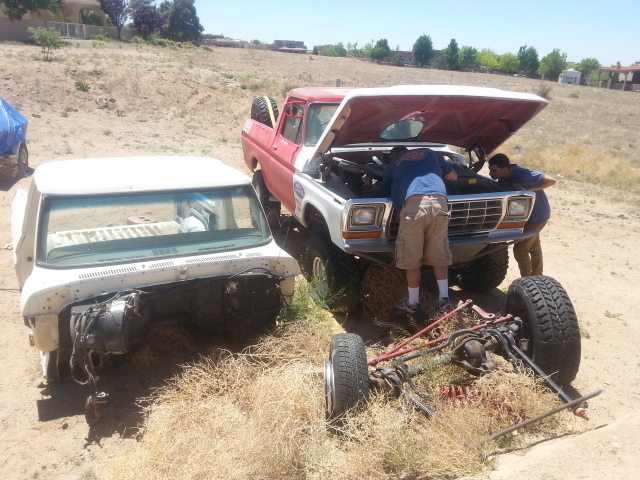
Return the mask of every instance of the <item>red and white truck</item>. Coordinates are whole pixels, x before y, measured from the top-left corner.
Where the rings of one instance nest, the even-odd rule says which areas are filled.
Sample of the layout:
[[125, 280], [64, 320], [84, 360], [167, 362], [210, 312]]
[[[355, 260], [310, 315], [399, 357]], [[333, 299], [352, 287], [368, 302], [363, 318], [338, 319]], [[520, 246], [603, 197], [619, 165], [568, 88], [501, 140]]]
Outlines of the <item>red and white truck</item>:
[[242, 141], [245, 163], [254, 172], [253, 182], [271, 225], [278, 226], [282, 205], [303, 226], [313, 229], [306, 253], [306, 272], [318, 278], [319, 294], [326, 296], [332, 306], [340, 306], [349, 311], [357, 306], [361, 281], [366, 266], [373, 262], [392, 265], [398, 224], [389, 198], [377, 197], [376, 188], [389, 161], [389, 152], [395, 145], [406, 145], [409, 149], [427, 147], [441, 154], [456, 170], [459, 180], [447, 183], [450, 214], [449, 238], [455, 264], [450, 269], [452, 281], [464, 288], [482, 290], [498, 287], [505, 278], [508, 266], [508, 245], [526, 238], [523, 228], [534, 204], [534, 193], [522, 191], [509, 191], [489, 178], [478, 174], [487, 157], [547, 105], [547, 101], [535, 95], [487, 88], [459, 86], [406, 85], [382, 88], [300, 88], [289, 91], [280, 109], [271, 97], [258, 97], [253, 100], [250, 118], [243, 124]]

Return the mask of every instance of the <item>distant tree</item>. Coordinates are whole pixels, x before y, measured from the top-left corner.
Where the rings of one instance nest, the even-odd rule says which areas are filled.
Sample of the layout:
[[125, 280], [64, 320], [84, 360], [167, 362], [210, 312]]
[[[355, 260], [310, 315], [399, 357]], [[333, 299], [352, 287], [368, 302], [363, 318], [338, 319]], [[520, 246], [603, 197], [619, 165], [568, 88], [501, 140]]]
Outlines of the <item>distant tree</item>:
[[347, 51], [343, 45], [342, 42], [337, 43], [339, 44], [333, 45], [328, 47], [323, 50], [323, 55], [325, 56], [340, 57], [346, 57]]
[[396, 54], [391, 60], [391, 64], [395, 66], [401, 67], [405, 65], [405, 61], [403, 56], [400, 54]]
[[421, 66], [427, 65], [433, 56], [434, 54], [433, 44], [430, 36], [425, 35], [421, 35], [416, 41], [413, 46], [413, 54], [417, 63]]
[[517, 56], [509, 52], [507, 52], [500, 56], [500, 59], [498, 69], [503, 72], [508, 73], [517, 73], [520, 69], [520, 63]]
[[21, 20], [23, 16], [28, 13], [35, 13], [41, 9], [45, 9], [54, 13], [58, 12], [65, 0], [0, 0], [0, 7], [2, 7], [3, 13], [5, 13], [11, 21], [16, 20]]
[[494, 51], [490, 49], [481, 49], [478, 55], [478, 61], [481, 66], [485, 67], [491, 70], [499, 68], [499, 55]]
[[552, 80], [557, 80], [560, 74], [565, 68], [567, 55], [558, 49], [554, 49], [553, 51], [541, 59], [538, 71], [542, 76]]
[[[195, 6], [195, 0], [174, 0], [168, 10], [167, 20], [163, 34], [167, 38], [174, 41], [185, 42], [191, 42], [198, 45], [204, 29], [200, 23]], [[160, 5], [159, 9], [162, 14], [162, 6], [170, 2], [165, 1]]]
[[90, 11], [80, 11], [80, 19], [82, 24], [86, 25], [103, 26], [103, 18], [101, 14], [94, 10]]
[[117, 28], [118, 40], [121, 40], [121, 30], [125, 23], [128, 17], [127, 8], [128, 5], [126, 0], [99, 0], [102, 11], [110, 18], [112, 23]]
[[41, 47], [44, 60], [49, 61], [51, 58], [51, 51], [61, 48], [64, 44], [57, 29], [53, 28], [46, 29], [38, 27], [38, 28], [29, 27], [28, 30], [34, 43]]
[[387, 39], [381, 39], [377, 41], [375, 46], [371, 49], [370, 57], [376, 60], [380, 61], [389, 55], [391, 51], [390, 47], [389, 47]]
[[458, 58], [459, 49], [458, 45], [455, 39], [452, 39], [449, 44], [444, 50], [443, 55], [447, 65], [450, 70], [459, 70], [460, 67], [459, 62], [459, 56]]
[[133, 23], [134, 27], [141, 35], [145, 39], [157, 31], [161, 29], [166, 19], [157, 11], [156, 7], [142, 6], [136, 9], [133, 13]]
[[592, 72], [600, 67], [600, 63], [597, 59], [593, 58], [588, 58], [581, 60], [577, 68], [581, 73], [582, 77], [587, 77], [591, 76]]
[[133, 17], [134, 12], [139, 8], [144, 6], [145, 7], [153, 7], [155, 3], [155, 0], [129, 0], [127, 4], [127, 13], [129, 17]]
[[520, 70], [524, 72], [529, 75], [535, 73], [539, 68], [539, 63], [537, 50], [533, 47], [527, 47], [527, 45], [523, 45], [519, 50], [517, 56], [520, 63]]
[[459, 63], [462, 68], [470, 68], [478, 66], [478, 51], [476, 48], [468, 46], [463, 46], [460, 50], [458, 55], [459, 57]]
[[261, 41], [257, 39], [254, 39], [249, 42], [252, 45], [263, 45], [263, 41], [262, 43]]

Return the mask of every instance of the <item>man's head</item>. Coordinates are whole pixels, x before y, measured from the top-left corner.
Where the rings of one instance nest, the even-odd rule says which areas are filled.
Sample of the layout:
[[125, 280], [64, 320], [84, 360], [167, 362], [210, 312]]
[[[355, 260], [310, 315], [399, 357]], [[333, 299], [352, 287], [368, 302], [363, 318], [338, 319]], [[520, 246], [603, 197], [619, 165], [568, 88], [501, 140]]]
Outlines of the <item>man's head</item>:
[[391, 162], [394, 162], [398, 160], [404, 153], [408, 151], [407, 147], [403, 146], [396, 146], [391, 149], [389, 153]]
[[509, 157], [504, 154], [500, 153], [493, 156], [489, 161], [489, 172], [492, 179], [500, 181], [508, 179], [511, 174], [510, 166], [511, 166]]

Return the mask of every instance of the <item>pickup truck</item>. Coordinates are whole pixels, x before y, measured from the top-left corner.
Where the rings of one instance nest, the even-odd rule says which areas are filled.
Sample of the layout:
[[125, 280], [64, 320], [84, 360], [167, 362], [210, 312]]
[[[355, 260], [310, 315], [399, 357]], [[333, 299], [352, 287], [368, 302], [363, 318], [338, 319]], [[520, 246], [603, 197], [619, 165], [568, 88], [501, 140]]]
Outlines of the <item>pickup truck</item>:
[[363, 272], [371, 262], [393, 265], [398, 224], [390, 198], [378, 197], [376, 188], [389, 161], [389, 152], [395, 145], [403, 145], [410, 149], [427, 147], [441, 154], [456, 170], [459, 180], [446, 183], [450, 213], [449, 238], [454, 263], [450, 270], [451, 281], [465, 289], [485, 290], [497, 287], [505, 278], [508, 266], [508, 246], [529, 236], [522, 231], [536, 199], [531, 192], [513, 191], [478, 173], [489, 155], [548, 104], [536, 95], [476, 87], [424, 85], [407, 85], [394, 87], [357, 89], [308, 87], [290, 90], [279, 110], [271, 97], [256, 97], [252, 103], [251, 116], [242, 127], [242, 144], [245, 163], [253, 173], [253, 182], [271, 225], [277, 226], [283, 205], [302, 226], [313, 229], [305, 254], [306, 272], [317, 279], [317, 295], [326, 297], [330, 306], [349, 311], [357, 308]]
[[[219, 332], [236, 336], [253, 334], [275, 322], [278, 312], [292, 300], [296, 276], [300, 273], [298, 262], [276, 245], [249, 177], [215, 159], [191, 157], [134, 157], [130, 158], [83, 159], [44, 163], [34, 170], [29, 191], [18, 189], [12, 203], [11, 222], [15, 268], [21, 290], [20, 308], [32, 347], [38, 352], [44, 378], [56, 381], [70, 375], [92, 385], [96, 370], [108, 356], [130, 354], [154, 328], [182, 326], [194, 333]], [[89, 397], [95, 400], [97, 391]]]

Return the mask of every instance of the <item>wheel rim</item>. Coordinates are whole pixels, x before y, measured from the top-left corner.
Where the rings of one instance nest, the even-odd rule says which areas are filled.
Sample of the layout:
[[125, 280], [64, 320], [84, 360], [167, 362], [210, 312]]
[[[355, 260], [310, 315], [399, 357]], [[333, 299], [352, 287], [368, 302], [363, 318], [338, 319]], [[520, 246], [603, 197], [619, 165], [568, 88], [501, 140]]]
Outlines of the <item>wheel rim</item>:
[[312, 264], [312, 273], [314, 285], [314, 289], [317, 296], [321, 298], [325, 298], [329, 292], [328, 277], [325, 264], [320, 257], [314, 257]]
[[20, 150], [17, 160], [18, 170], [21, 175], [26, 175], [27, 169], [27, 157], [24, 152], [23, 150]]
[[324, 369], [324, 377], [325, 399], [325, 410], [327, 418], [332, 418], [335, 403], [334, 398], [335, 392], [333, 371], [332, 362], [329, 360], [325, 360]]

